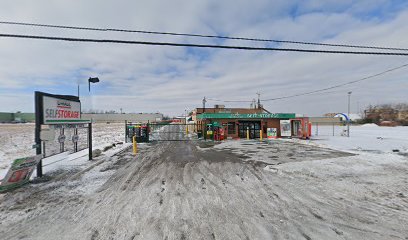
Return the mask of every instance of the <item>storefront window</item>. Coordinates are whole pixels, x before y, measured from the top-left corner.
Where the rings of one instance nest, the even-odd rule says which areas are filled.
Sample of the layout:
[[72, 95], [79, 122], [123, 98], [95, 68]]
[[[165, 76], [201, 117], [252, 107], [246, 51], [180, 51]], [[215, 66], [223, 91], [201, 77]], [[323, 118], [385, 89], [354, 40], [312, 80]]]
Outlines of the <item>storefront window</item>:
[[234, 134], [236, 133], [235, 122], [228, 122], [228, 134]]

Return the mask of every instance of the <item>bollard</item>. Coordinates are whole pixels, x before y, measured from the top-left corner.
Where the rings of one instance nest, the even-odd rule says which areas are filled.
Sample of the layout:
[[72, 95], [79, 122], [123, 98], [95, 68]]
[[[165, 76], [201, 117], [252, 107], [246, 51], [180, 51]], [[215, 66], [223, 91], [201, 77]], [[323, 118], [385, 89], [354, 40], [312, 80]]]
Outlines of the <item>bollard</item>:
[[187, 136], [189, 132], [188, 129], [188, 125], [186, 125], [186, 134]]
[[246, 133], [247, 139], [248, 141], [249, 139], [249, 129], [247, 129], [247, 135]]
[[133, 136], [133, 153], [136, 154], [137, 152], [137, 147], [136, 136]]
[[261, 129], [260, 132], [260, 141], [264, 140], [263, 139], [263, 135], [261, 134], [263, 134]]

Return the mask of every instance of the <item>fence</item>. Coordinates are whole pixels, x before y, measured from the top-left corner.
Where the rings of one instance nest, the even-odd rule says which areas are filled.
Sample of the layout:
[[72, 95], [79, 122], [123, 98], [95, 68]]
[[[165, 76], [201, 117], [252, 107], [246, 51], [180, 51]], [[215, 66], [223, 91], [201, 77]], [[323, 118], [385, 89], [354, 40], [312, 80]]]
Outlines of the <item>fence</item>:
[[47, 132], [46, 134], [42, 134], [41, 144], [42, 152], [43, 157], [48, 157], [64, 152], [74, 153], [89, 148], [89, 141], [90, 129], [88, 124], [73, 124], [61, 125], [42, 125], [41, 133]]
[[197, 132], [200, 130], [199, 125], [192, 123], [174, 123], [166, 122], [154, 123], [140, 124], [128, 122], [125, 122], [125, 136], [126, 142], [131, 142], [134, 135], [137, 142], [162, 141], [189, 141], [198, 139]]
[[344, 122], [344, 124], [340, 123], [329, 123], [325, 122], [321, 123], [317, 122], [313, 122], [315, 123], [312, 123], [312, 136], [343, 136], [347, 134], [347, 126]]

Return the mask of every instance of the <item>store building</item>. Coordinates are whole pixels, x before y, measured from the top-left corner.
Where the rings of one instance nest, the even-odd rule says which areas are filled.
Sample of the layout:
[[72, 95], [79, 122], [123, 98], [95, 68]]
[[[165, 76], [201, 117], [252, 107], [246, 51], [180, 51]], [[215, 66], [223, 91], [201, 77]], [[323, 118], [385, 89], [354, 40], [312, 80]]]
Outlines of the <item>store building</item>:
[[214, 107], [216, 108], [196, 109], [193, 113], [193, 119], [199, 127], [198, 129], [204, 137], [218, 133], [223, 134], [222, 138], [241, 138], [258, 139], [260, 138], [289, 137], [310, 138], [311, 128], [307, 117], [300, 116], [293, 113], [265, 113], [263, 109], [227, 108]]

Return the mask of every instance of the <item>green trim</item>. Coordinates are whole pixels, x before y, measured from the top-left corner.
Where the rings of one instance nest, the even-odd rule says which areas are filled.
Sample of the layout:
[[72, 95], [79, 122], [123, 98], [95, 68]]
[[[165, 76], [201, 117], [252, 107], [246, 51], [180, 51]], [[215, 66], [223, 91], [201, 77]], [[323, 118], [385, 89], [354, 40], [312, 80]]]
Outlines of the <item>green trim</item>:
[[77, 122], [84, 123], [89, 123], [90, 121], [91, 120], [77, 119], [73, 119], [69, 120], [46, 120], [45, 123], [79, 123]]
[[28, 182], [29, 184], [29, 180], [25, 180], [23, 181], [18, 183], [6, 185], [4, 186], [0, 186], [0, 193], [6, 192], [20, 187], [27, 184]]
[[297, 114], [293, 113], [256, 113], [244, 114], [224, 113], [204, 113], [197, 116], [198, 119], [268, 119], [272, 118], [281, 119], [288, 119], [295, 118]]

